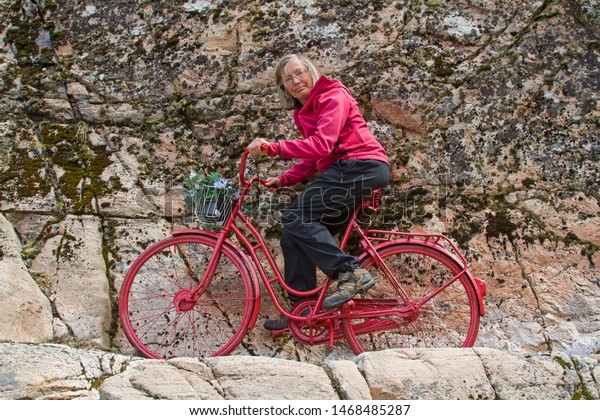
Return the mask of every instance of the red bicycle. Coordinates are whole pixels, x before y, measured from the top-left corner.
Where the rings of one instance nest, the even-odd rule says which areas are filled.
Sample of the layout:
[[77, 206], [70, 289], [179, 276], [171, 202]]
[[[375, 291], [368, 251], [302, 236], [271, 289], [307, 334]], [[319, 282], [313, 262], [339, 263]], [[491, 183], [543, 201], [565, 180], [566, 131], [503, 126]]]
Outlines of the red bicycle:
[[[469, 347], [474, 344], [479, 328], [480, 316], [484, 313], [483, 300], [487, 283], [471, 275], [465, 259], [454, 244], [443, 235], [400, 232], [361, 228], [356, 218], [363, 211], [377, 211], [383, 193], [377, 189], [357, 207], [340, 241], [342, 249], [347, 246], [351, 233], [355, 234], [362, 249], [361, 266], [368, 269], [378, 283], [368, 291], [334, 310], [321, 310], [331, 282], [329, 278], [313, 290], [304, 292], [291, 289], [285, 282], [265, 240], [242, 210], [242, 203], [253, 184], [265, 182], [259, 178], [245, 179], [247, 152], [243, 152], [239, 170], [240, 188], [235, 196], [224, 199], [215, 193], [217, 207], [203, 204], [202, 215], [220, 226], [219, 232], [200, 229], [181, 229], [144, 251], [129, 268], [120, 291], [119, 304], [120, 322], [129, 341], [147, 358], [167, 358], [185, 356], [203, 357], [226, 355], [235, 349], [257, 320], [260, 304], [260, 278], [277, 310], [289, 319], [289, 331], [298, 341], [312, 345], [345, 340], [356, 354], [388, 348], [429, 347]], [[285, 291], [304, 297], [288, 311], [281, 303], [273, 286], [277, 282]]]

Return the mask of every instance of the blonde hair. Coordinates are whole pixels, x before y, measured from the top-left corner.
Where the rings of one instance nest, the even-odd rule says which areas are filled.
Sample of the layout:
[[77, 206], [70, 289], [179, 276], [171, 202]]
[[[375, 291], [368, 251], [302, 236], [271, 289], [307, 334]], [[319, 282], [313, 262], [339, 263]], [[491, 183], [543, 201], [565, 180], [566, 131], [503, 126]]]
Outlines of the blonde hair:
[[276, 67], [275, 78], [277, 92], [282, 108], [288, 110], [302, 107], [299, 101], [291, 96], [286, 90], [283, 78], [283, 71], [286, 65], [291, 61], [295, 59], [301, 62], [311, 74], [313, 84], [318, 80], [321, 75], [321, 73], [313, 62], [309, 58], [302, 54], [289, 54], [282, 58]]

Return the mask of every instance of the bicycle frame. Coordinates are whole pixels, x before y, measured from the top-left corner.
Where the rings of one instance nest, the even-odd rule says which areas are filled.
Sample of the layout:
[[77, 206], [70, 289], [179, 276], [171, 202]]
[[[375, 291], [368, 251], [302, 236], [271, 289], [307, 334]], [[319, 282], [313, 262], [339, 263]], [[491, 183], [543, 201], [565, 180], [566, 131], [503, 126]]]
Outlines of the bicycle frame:
[[[278, 266], [261, 234], [242, 210], [242, 204], [246, 195], [254, 183], [260, 183], [264, 184], [265, 180], [258, 178], [246, 180], [244, 175], [248, 153], [246, 150], [242, 156], [239, 170], [240, 188], [240, 193], [232, 208], [231, 213], [218, 233], [217, 240], [213, 254], [210, 259], [206, 270], [198, 286], [192, 293], [192, 299], [195, 299], [201, 295], [217, 267], [221, 253], [221, 249], [232, 233], [243, 246], [250, 256], [259, 275], [276, 309], [282, 314], [292, 320], [298, 321], [306, 319], [306, 317], [297, 316], [286, 310], [279, 301], [272, 284], [278, 282], [283, 289], [298, 296], [305, 297], [319, 296], [319, 308], [325, 296], [326, 291], [330, 283], [330, 278], [315, 289], [308, 291], [300, 291], [293, 289], [286, 284]], [[260, 257], [256, 251], [262, 251], [275, 277], [270, 278], [264, 268]], [[235, 223], [238, 219], [257, 241], [257, 245], [253, 245], [248, 237]], [[193, 229], [185, 229], [173, 233], [174, 235], [198, 232]], [[251, 329], [257, 317], [258, 306], [257, 304], [250, 328]], [[231, 246], [238, 248], [233, 242], [229, 242]]]
[[[264, 184], [265, 180], [257, 177], [246, 180], [244, 175], [248, 153], [246, 150], [242, 156], [239, 170], [240, 192], [238, 199], [233, 203], [232, 211], [218, 234], [209, 233], [217, 238], [216, 245], [205, 272], [197, 288], [191, 292], [191, 301], [197, 299], [205, 290], [218, 265], [224, 243], [244, 252], [228, 238], [233, 234], [248, 253], [276, 309], [289, 320], [306, 322], [310, 325], [315, 325], [319, 321], [328, 320], [332, 321], [355, 316], [362, 318], [374, 318], [393, 315], [409, 318], [411, 311], [415, 309], [415, 303], [394, 277], [378, 253], [377, 247], [383, 245], [400, 241], [412, 241], [434, 247], [451, 256], [462, 269], [457, 275], [429, 294], [425, 301], [434, 297], [462, 275], [470, 277], [476, 289], [481, 315], [483, 315], [483, 305], [482, 298], [485, 293], [485, 282], [473, 277], [467, 268], [466, 261], [451, 241], [442, 235], [432, 234], [416, 234], [378, 230], [364, 230], [358, 225], [357, 217], [362, 208], [376, 211], [379, 205], [380, 196], [374, 196], [372, 204], [364, 200], [351, 215], [351, 219], [340, 241], [340, 248], [345, 248], [353, 231], [358, 235], [360, 245], [368, 255], [375, 259], [377, 266], [384, 271], [404, 302], [403, 308], [389, 309], [390, 304], [381, 303], [382, 307], [387, 309], [377, 309], [374, 302], [367, 311], [341, 311], [333, 310], [321, 312], [321, 306], [332, 279], [327, 278], [321, 285], [309, 291], [298, 291], [287, 285], [263, 237], [242, 210], [242, 204], [246, 195], [254, 183]], [[296, 315], [285, 309], [279, 300], [272, 285], [276, 282], [287, 292], [301, 297], [316, 297], [315, 313], [304, 316]], [[259, 249], [263, 253], [274, 276], [270, 277], [263, 266], [261, 258], [258, 254]], [[239, 220], [256, 240], [256, 245], [252, 244], [249, 238], [235, 222]], [[256, 304], [249, 329], [253, 328], [258, 316], [259, 304]], [[175, 235], [199, 232], [195, 229], [186, 229], [172, 233]], [[445, 240], [450, 246], [451, 252], [442, 244]], [[329, 339], [333, 342], [333, 333]], [[256, 293], [258, 300], [261, 293]]]

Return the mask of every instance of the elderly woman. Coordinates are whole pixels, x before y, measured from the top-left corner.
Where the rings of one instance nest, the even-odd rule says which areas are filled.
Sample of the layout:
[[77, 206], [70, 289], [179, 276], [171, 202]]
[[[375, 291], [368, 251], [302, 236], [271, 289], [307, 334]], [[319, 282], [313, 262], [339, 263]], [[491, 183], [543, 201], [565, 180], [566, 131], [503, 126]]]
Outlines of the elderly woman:
[[[283, 57], [276, 69], [276, 86], [282, 108], [293, 111], [295, 124], [303, 138], [274, 141], [257, 137], [247, 147], [251, 156], [265, 155], [301, 159], [281, 175], [267, 180], [266, 186], [272, 188], [291, 186], [306, 179], [315, 173], [320, 173], [282, 214], [283, 232], [281, 242], [284, 259], [284, 276], [286, 283], [294, 289], [304, 291], [314, 289], [317, 281], [316, 272], [317, 267], [332, 279], [337, 279], [337, 291], [323, 301], [323, 309], [336, 308], [374, 285], [375, 281], [366, 270], [359, 268], [359, 260], [341, 250], [333, 237], [333, 232], [346, 225], [349, 215], [364, 196], [370, 194], [374, 188], [384, 187], [389, 182], [390, 174], [386, 153], [370, 131], [357, 106], [357, 101], [342, 83], [322, 75], [311, 60], [299, 53]], [[265, 321], [265, 328], [273, 330], [287, 328], [287, 318]], [[289, 295], [291, 303], [298, 301], [298, 296]]]

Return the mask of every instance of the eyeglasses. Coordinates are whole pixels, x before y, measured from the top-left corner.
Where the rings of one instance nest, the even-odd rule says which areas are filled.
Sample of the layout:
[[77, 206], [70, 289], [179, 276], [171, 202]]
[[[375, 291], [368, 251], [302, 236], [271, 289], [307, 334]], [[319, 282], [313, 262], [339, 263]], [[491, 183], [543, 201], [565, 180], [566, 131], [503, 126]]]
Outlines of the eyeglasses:
[[288, 76], [284, 78], [284, 84], [287, 86], [293, 83], [294, 79], [301, 80], [308, 71], [308, 69], [302, 69], [304, 70], [300, 70], [296, 71], [293, 75]]

